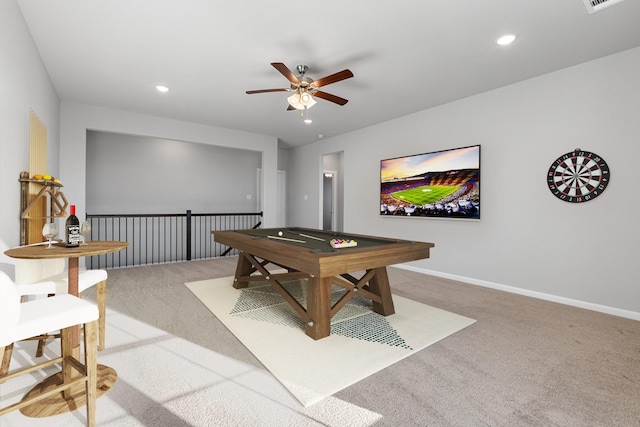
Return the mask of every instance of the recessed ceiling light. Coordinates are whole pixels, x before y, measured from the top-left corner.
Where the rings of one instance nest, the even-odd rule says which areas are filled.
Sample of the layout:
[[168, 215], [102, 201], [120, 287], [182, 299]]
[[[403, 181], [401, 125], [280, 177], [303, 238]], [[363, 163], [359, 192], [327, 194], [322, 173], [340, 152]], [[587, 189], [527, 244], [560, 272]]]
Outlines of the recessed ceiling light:
[[156, 88], [159, 92], [164, 93], [168, 92], [169, 90], [170, 89], [166, 86], [162, 85], [157, 85]]
[[497, 45], [502, 45], [502, 46], [511, 44], [516, 38], [517, 36], [514, 34], [506, 34], [501, 36], [496, 40]]

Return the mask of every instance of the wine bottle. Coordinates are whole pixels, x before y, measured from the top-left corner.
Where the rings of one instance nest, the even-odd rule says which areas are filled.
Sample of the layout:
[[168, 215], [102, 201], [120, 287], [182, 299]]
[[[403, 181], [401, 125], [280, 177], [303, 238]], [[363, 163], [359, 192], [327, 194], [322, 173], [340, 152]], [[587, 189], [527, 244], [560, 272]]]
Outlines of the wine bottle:
[[65, 239], [66, 247], [75, 247], [79, 246], [81, 240], [80, 229], [80, 223], [75, 213], [75, 205], [70, 205], [70, 214], [66, 220], [65, 233]]

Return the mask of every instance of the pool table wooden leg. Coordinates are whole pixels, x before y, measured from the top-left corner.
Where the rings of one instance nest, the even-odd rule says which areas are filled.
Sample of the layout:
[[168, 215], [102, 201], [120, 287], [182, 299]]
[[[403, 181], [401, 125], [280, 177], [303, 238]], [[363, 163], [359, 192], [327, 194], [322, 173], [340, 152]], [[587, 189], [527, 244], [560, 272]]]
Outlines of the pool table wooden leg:
[[331, 278], [320, 278], [313, 277], [308, 279], [307, 302], [307, 313], [312, 321], [305, 326], [305, 331], [307, 335], [316, 340], [330, 336], [331, 296], [332, 281]]
[[237, 279], [248, 276], [252, 273], [254, 269], [252, 264], [247, 258], [244, 253], [245, 252], [240, 252], [238, 259], [234, 281], [233, 286], [234, 288], [239, 289], [248, 287], [248, 281], [241, 281]]
[[381, 303], [373, 301], [373, 310], [377, 313], [386, 316], [394, 314], [395, 310], [394, 306], [386, 267], [375, 268], [375, 274], [369, 282], [369, 287], [371, 292], [381, 297]]

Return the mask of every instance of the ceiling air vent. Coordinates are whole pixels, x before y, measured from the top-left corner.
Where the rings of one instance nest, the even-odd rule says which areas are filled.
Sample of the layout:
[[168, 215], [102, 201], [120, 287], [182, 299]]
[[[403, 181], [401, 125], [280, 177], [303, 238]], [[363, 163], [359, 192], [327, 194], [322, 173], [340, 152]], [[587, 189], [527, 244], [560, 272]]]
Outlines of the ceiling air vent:
[[583, 0], [586, 7], [589, 13], [591, 14], [599, 11], [610, 6], [612, 6], [621, 2], [625, 0]]

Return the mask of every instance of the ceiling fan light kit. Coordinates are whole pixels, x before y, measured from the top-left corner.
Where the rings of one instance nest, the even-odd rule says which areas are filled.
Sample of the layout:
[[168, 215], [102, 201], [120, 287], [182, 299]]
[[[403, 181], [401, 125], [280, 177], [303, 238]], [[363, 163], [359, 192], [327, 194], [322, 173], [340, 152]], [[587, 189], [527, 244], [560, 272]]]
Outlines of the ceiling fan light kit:
[[317, 102], [313, 98], [311, 94], [305, 90], [298, 90], [294, 94], [287, 98], [287, 100], [290, 106], [296, 109], [302, 110], [313, 107]]
[[[296, 68], [300, 76], [296, 76], [284, 63], [274, 63], [270, 64], [283, 75], [290, 83], [290, 87], [288, 88], [253, 90], [247, 91], [246, 94], [251, 94], [273, 92], [293, 92], [295, 93], [287, 98], [289, 106], [288, 110], [296, 109], [303, 110], [303, 116], [306, 111], [317, 103], [313, 96], [341, 105], [347, 104], [348, 100], [329, 93], [318, 90], [318, 88], [329, 84], [334, 83], [353, 77], [353, 73], [347, 69], [341, 71], [317, 80], [313, 80], [305, 75], [308, 69], [307, 65], [298, 65]], [[306, 124], [312, 123], [307, 114]]]

